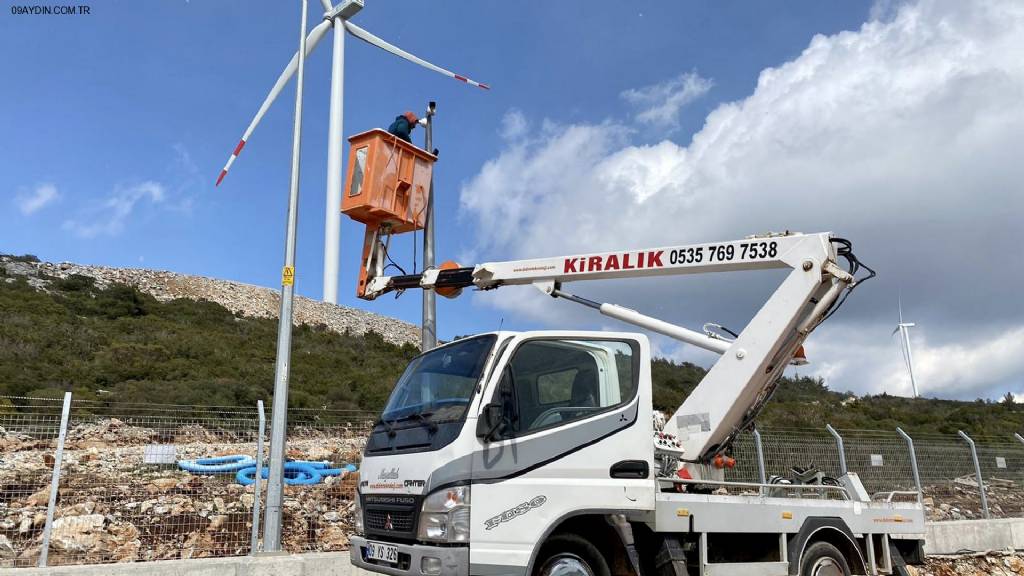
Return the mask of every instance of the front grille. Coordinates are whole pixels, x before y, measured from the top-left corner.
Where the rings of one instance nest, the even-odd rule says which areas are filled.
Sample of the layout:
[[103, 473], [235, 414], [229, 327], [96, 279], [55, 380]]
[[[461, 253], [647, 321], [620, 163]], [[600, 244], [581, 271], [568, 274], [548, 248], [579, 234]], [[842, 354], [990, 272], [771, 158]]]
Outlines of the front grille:
[[364, 527], [368, 535], [376, 535], [387, 540], [410, 540], [414, 538], [417, 530], [418, 513], [421, 502], [421, 497], [413, 495], [368, 494], [362, 496]]
[[390, 532], [409, 533], [413, 531], [413, 515], [412, 511], [393, 511], [368, 509], [364, 514], [364, 521], [366, 529], [383, 532]]

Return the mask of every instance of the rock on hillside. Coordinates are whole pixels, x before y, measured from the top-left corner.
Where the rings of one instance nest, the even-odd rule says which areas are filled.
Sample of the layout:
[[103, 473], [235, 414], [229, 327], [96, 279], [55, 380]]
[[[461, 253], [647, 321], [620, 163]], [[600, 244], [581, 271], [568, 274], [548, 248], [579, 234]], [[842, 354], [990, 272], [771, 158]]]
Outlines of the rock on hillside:
[[[76, 274], [94, 278], [98, 286], [103, 287], [118, 283], [129, 285], [162, 301], [184, 298], [196, 300], [207, 300], [221, 305], [239, 315], [261, 318], [277, 318], [280, 303], [279, 292], [268, 288], [230, 281], [155, 270], [82, 265], [71, 263], [28, 262], [8, 256], [0, 256], [0, 264], [8, 274], [25, 276], [32, 285], [45, 291], [49, 283], [48, 277], [66, 278]], [[408, 343], [418, 346], [420, 338], [419, 327], [393, 318], [296, 296], [294, 311], [294, 324], [323, 325], [337, 332], [348, 331], [357, 335], [370, 331], [380, 333], [386, 341], [400, 345]]]

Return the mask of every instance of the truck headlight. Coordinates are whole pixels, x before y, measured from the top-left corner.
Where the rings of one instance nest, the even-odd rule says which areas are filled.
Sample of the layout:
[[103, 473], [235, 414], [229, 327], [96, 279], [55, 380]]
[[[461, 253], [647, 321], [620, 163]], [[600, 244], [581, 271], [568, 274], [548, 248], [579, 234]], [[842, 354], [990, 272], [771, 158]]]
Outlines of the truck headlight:
[[420, 515], [417, 537], [422, 540], [452, 543], [468, 542], [470, 535], [470, 486], [459, 486], [435, 492], [427, 496], [423, 503]]
[[355, 533], [358, 535], [364, 535], [364, 527], [363, 516], [361, 506], [361, 497], [357, 488], [355, 495], [353, 512], [354, 510], [354, 523]]

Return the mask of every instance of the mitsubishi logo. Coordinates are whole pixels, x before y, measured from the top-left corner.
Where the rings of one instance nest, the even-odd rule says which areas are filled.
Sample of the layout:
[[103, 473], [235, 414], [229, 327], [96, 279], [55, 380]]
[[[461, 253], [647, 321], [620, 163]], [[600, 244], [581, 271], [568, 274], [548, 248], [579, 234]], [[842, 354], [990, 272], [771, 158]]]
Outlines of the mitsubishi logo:
[[387, 514], [385, 519], [384, 528], [387, 530], [393, 530], [394, 528], [393, 529], [392, 519], [390, 514]]

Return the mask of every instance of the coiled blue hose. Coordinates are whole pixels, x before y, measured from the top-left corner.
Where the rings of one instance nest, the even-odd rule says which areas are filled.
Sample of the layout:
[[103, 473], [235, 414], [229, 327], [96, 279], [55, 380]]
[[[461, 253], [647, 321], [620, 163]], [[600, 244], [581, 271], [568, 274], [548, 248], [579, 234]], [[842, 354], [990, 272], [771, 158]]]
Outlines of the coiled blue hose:
[[[207, 475], [235, 473], [235, 478], [238, 483], [247, 486], [255, 483], [256, 471], [255, 461], [251, 456], [243, 455], [230, 455], [192, 460], [183, 460], [178, 462], [179, 468], [197, 474]], [[291, 461], [285, 463], [285, 484], [290, 485], [309, 485], [319, 483], [325, 476], [336, 476], [357, 471], [357, 466], [348, 463], [340, 468], [328, 468], [329, 462], [305, 461]], [[269, 475], [269, 469], [264, 467], [261, 471], [261, 477], [267, 479]]]
[[[309, 485], [319, 483], [323, 477], [322, 473], [323, 468], [317, 468], [316, 464], [327, 465], [323, 463], [293, 462], [286, 462], [284, 466], [284, 480], [286, 485]], [[238, 470], [235, 476], [236, 481], [243, 486], [251, 485], [255, 482], [256, 472], [256, 466], [251, 466]], [[262, 467], [260, 477], [266, 480], [269, 476], [269, 468]]]
[[184, 460], [178, 461], [179, 468], [197, 474], [223, 474], [236, 472], [237, 470], [254, 465], [255, 461], [252, 457], [245, 455], [229, 455], [224, 456], [191, 460]]

